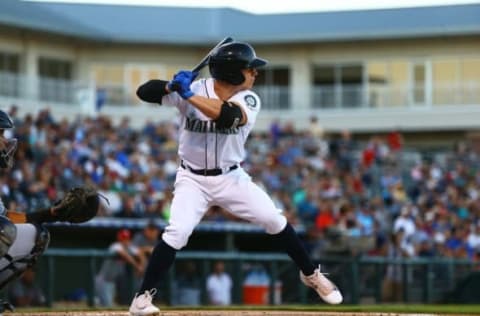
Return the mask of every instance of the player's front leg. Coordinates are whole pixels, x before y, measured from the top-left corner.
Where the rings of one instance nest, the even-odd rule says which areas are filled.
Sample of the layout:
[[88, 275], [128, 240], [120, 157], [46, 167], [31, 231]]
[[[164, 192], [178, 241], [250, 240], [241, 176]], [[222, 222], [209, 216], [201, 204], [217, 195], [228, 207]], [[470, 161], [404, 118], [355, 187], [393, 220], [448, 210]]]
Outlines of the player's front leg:
[[160, 309], [154, 306], [152, 302], [153, 298], [157, 291], [155, 288], [153, 289], [144, 291], [144, 293], [137, 293], [132, 301], [129, 310], [129, 316], [148, 316], [159, 315]]

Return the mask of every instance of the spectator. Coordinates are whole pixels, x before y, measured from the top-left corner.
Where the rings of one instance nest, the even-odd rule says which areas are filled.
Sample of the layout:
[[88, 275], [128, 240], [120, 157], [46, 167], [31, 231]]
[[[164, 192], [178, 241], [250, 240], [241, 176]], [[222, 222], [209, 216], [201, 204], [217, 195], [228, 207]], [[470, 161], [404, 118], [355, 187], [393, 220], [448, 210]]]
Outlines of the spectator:
[[180, 305], [197, 306], [201, 304], [200, 298], [201, 292], [201, 283], [202, 283], [197, 270], [196, 265], [193, 261], [185, 261], [180, 270], [173, 285], [173, 294], [172, 296], [173, 300], [172, 305]]
[[138, 276], [144, 272], [145, 260], [139, 248], [131, 243], [131, 233], [128, 229], [123, 229], [118, 231], [116, 241], [110, 245], [109, 252], [112, 256], [111, 258], [107, 258], [103, 263], [100, 270], [96, 276], [95, 281], [95, 285], [96, 295], [99, 301], [97, 302], [102, 306], [111, 307], [118, 301], [117, 296], [117, 288], [123, 286], [122, 282], [126, 281], [126, 276], [131, 275], [128, 272], [129, 268], [133, 268], [134, 274]]
[[[455, 247], [457, 237], [451, 236], [451, 230], [463, 225], [470, 228], [466, 251], [469, 257], [479, 248], [480, 215], [480, 190], [478, 152], [468, 141], [457, 142], [451, 150], [444, 150], [425, 156], [419, 150], [405, 155], [406, 141], [395, 129], [382, 135], [378, 134], [362, 142], [345, 129], [335, 139], [324, 133], [322, 142], [310, 133], [321, 135], [321, 128], [312, 116], [312, 128], [297, 132], [289, 122], [274, 121], [267, 132], [254, 132], [247, 144], [247, 156], [244, 167], [249, 170], [257, 183], [270, 192], [277, 206], [287, 214], [289, 222], [315, 228], [316, 219], [321, 227], [330, 225], [330, 219], [321, 204], [321, 199], [329, 199], [331, 213], [342, 232], [347, 231], [352, 238], [361, 237], [360, 231], [375, 235], [403, 229], [417, 251], [438, 256], [452, 255], [448, 248], [441, 246], [449, 238], [449, 248]], [[137, 130], [132, 127], [130, 120], [124, 119], [116, 126], [109, 117], [77, 117], [72, 120], [63, 119], [55, 121], [48, 109], [21, 117], [18, 111], [21, 105], [11, 107], [16, 127], [12, 132], [19, 141], [15, 164], [10, 173], [0, 176], [0, 195], [8, 206], [18, 211], [28, 211], [51, 203], [71, 186], [93, 184], [100, 188], [100, 192], [109, 199], [109, 206], [102, 200], [101, 216], [136, 219], [159, 217], [168, 221], [171, 198], [169, 189], [174, 181], [173, 174], [178, 166], [174, 152], [178, 128], [175, 122], [146, 122], [144, 127]], [[348, 202], [356, 211], [363, 200], [369, 201], [373, 209], [352, 219], [352, 213], [339, 214], [341, 203]], [[307, 229], [306, 237], [314, 249], [321, 242], [322, 234]], [[234, 220], [223, 212], [216, 212], [211, 219], [220, 222]], [[424, 220], [422, 229], [413, 225], [419, 218]], [[371, 215], [379, 228], [372, 231]], [[409, 216], [401, 215], [404, 208], [409, 208]], [[465, 255], [465, 250], [458, 250], [456, 256]], [[423, 242], [426, 236], [436, 242]]]
[[312, 116], [310, 119], [309, 127], [308, 129], [311, 134], [316, 138], [320, 139], [320, 140], [324, 138], [325, 134], [325, 130], [324, 129], [318, 121], [318, 119], [316, 116]]
[[223, 261], [218, 261], [214, 263], [213, 272], [208, 276], [206, 286], [207, 291], [208, 295], [209, 303], [213, 305], [231, 305], [231, 298], [232, 282], [231, 278], [225, 271], [225, 265]]
[[160, 230], [154, 220], [150, 220], [142, 231], [136, 233], [133, 238], [132, 243], [135, 246], [142, 252], [144, 257], [149, 257], [158, 239], [160, 232]]
[[[398, 302], [402, 301], [403, 295], [403, 275], [402, 266], [399, 264], [390, 263], [387, 267], [382, 286], [382, 302]], [[383, 254], [390, 259], [401, 259], [410, 257], [410, 253], [406, 252], [402, 244], [404, 232], [400, 229], [399, 231], [391, 235], [391, 243], [386, 243], [383, 249]]]

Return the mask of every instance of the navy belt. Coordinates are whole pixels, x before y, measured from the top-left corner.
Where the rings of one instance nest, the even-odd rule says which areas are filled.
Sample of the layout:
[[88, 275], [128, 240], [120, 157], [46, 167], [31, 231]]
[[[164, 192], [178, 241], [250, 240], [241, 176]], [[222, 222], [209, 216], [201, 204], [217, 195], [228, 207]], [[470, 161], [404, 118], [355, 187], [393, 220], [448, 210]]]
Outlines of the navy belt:
[[188, 170], [193, 173], [198, 175], [211, 176], [215, 176], [227, 173], [234, 170], [238, 168], [238, 165], [233, 165], [225, 169], [218, 168], [212, 169], [194, 169], [183, 163], [185, 162], [181, 161], [180, 166], [184, 169]]

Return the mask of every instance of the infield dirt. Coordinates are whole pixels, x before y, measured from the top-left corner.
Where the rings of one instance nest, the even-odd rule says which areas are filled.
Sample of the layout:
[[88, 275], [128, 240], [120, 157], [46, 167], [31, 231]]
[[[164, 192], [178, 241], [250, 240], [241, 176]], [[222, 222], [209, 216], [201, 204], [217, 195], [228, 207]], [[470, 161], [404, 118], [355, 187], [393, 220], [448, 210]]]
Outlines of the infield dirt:
[[[230, 310], [226, 311], [205, 311], [184, 310], [180, 311], [169, 311], [161, 312], [156, 316], [315, 316], [393, 316], [442, 316], [447, 314], [424, 314], [416, 313], [418, 314], [410, 313], [405, 314], [395, 313], [368, 313], [360, 312], [356, 313], [348, 312], [343, 313], [341, 312], [321, 312], [271, 311], [234, 311]], [[9, 313], [5, 313], [4, 316], [129, 316], [128, 312], [108, 311], [84, 312], [76, 311], [74, 312], [33, 312], [23, 313], [19, 312]]]

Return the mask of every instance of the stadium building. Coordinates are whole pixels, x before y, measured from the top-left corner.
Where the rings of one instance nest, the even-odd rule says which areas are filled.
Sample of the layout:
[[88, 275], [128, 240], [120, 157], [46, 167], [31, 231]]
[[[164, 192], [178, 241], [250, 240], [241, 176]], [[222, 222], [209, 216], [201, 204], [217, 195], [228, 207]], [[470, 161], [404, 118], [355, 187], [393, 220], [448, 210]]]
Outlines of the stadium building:
[[0, 6], [0, 104], [3, 108], [17, 103], [21, 112], [31, 112], [48, 107], [55, 116], [72, 118], [76, 114], [94, 114], [99, 112], [117, 119], [128, 115], [134, 124], [140, 125], [152, 118], [170, 119], [176, 112], [141, 103], [134, 93], [139, 84], [151, 78], [169, 78], [179, 69], [190, 69], [221, 39], [227, 36], [254, 44], [258, 55], [271, 61], [257, 79], [256, 90], [263, 99], [263, 109], [256, 128], [266, 130], [273, 120], [290, 121], [299, 129], [308, 125], [309, 119], [315, 116], [327, 131], [336, 132], [346, 129], [360, 133], [388, 131], [394, 129], [417, 135], [452, 137], [462, 137], [477, 128], [480, 116], [480, 4], [354, 11], [259, 15], [226, 8], [192, 8], [46, 3], [12, 0], [1, 0]]
[[[299, 130], [306, 130], [314, 116], [326, 132], [336, 134], [348, 129], [361, 140], [393, 131], [401, 131], [409, 148], [397, 146], [388, 150], [374, 137], [365, 144], [335, 137], [319, 143], [298, 132], [278, 143], [267, 137], [252, 141], [252, 172], [285, 208], [316, 259], [321, 259], [345, 295], [345, 303], [389, 302], [383, 296], [383, 271], [395, 288], [394, 302], [479, 302], [478, 293], [480, 251], [456, 247], [455, 238], [471, 229], [476, 247], [480, 244], [480, 195], [478, 156], [462, 145], [452, 151], [452, 142], [475, 136], [480, 120], [480, 4], [353, 11], [258, 15], [226, 8], [194, 8], [73, 4], [11, 0], [0, 0], [0, 108], [18, 105], [19, 117], [47, 108], [58, 119], [102, 114], [119, 122], [126, 116], [134, 127], [145, 127], [147, 120], [161, 121], [174, 119], [177, 111], [140, 102], [134, 93], [139, 85], [150, 78], [168, 79], [180, 69], [192, 69], [218, 41], [227, 36], [254, 44], [258, 55], [271, 61], [260, 73], [255, 88], [264, 103], [255, 130], [266, 132], [274, 121], [292, 125]], [[89, 306], [96, 305], [94, 295], [96, 264], [112, 255], [108, 250], [119, 228], [140, 232], [152, 217], [161, 228], [165, 227], [171, 195], [167, 190], [178, 166], [167, 129], [155, 134], [163, 139], [156, 144], [152, 135], [144, 138], [153, 145], [127, 148], [138, 140], [127, 128], [97, 130], [82, 120], [51, 133], [63, 141], [40, 144], [32, 122], [24, 123], [18, 138], [29, 146], [18, 146], [17, 169], [2, 178], [2, 195], [19, 202], [15, 209], [34, 209], [51, 199], [66, 186], [93, 178], [112, 203], [108, 210], [85, 225], [50, 224], [52, 243], [39, 265], [48, 305], [65, 300], [74, 302], [85, 295]], [[213, 216], [200, 224], [192, 241], [177, 259], [198, 263], [198, 276], [205, 280], [210, 262], [222, 257], [230, 266], [235, 285], [232, 295], [234, 304], [245, 303], [242, 281], [251, 262], [268, 266], [270, 277], [267, 296], [270, 303], [319, 303], [316, 292], [313, 298], [300, 283], [297, 270], [283, 252], [283, 244], [272, 244], [261, 227]], [[404, 219], [412, 215], [425, 220], [416, 242], [423, 254], [408, 260], [395, 250], [382, 256], [394, 228], [394, 217], [413, 225], [422, 224]], [[128, 156], [152, 159], [158, 169], [131, 167], [132, 172], [116, 163]], [[330, 211], [344, 213], [328, 236], [317, 233], [328, 225]], [[63, 128], [82, 139], [96, 138], [89, 149], [62, 136]], [[161, 300], [171, 296], [177, 267], [163, 285]], [[130, 301], [135, 283], [131, 272], [124, 292]], [[420, 152], [418, 145], [433, 147], [449, 146], [447, 150]], [[131, 217], [136, 199], [140, 200], [137, 217]], [[298, 168], [292, 164], [299, 155], [305, 156]], [[108, 162], [116, 147], [121, 155]], [[417, 252], [409, 243], [404, 247], [416, 256]], [[42, 187], [42, 194], [32, 187]], [[402, 226], [396, 233], [405, 234]]]

